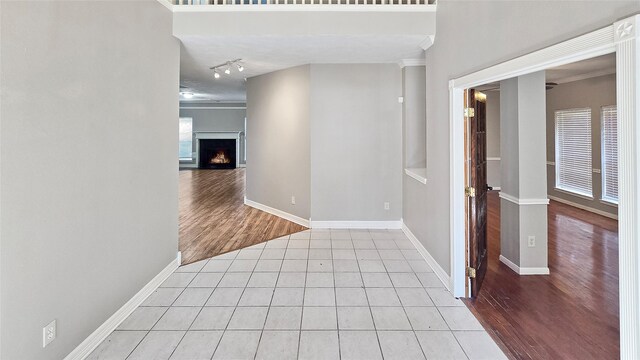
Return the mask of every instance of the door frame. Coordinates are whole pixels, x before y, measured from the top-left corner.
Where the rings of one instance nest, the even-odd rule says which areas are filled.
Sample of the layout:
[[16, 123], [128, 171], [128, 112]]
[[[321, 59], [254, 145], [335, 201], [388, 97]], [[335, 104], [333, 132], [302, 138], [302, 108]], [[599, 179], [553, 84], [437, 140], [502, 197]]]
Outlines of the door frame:
[[621, 359], [640, 359], [640, 247], [637, 242], [640, 238], [640, 28], [640, 14], [616, 22], [609, 26], [502, 63], [449, 81], [450, 185], [450, 289], [455, 297], [464, 297], [467, 283], [466, 273], [465, 202], [463, 93], [465, 89], [595, 57], [612, 53], [616, 53], [616, 80], [619, 136], [618, 140], [619, 168], [619, 274], [620, 308], [620, 349]]

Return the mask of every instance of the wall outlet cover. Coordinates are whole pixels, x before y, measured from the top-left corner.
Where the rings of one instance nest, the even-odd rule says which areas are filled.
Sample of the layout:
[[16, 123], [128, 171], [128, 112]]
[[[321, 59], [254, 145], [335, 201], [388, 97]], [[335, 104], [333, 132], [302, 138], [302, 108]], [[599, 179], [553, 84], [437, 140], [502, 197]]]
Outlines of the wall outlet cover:
[[43, 328], [43, 348], [47, 346], [49, 344], [55, 339], [57, 334], [56, 325], [56, 321], [55, 319], [52, 321], [47, 325]]
[[384, 208], [385, 210], [389, 210], [390, 208], [390, 204], [389, 202], [385, 202], [384, 204]]
[[536, 241], [535, 236], [529, 236], [528, 239], [528, 247], [535, 247], [535, 243]]
[[291, 199], [291, 204], [294, 205], [296, 204], [296, 201], [295, 196], [292, 196]]

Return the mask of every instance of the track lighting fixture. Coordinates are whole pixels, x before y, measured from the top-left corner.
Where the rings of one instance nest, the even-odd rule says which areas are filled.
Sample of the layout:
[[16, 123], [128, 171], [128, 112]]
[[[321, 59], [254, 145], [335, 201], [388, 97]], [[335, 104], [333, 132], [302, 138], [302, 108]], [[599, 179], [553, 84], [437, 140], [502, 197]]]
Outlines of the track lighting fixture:
[[232, 67], [234, 67], [239, 71], [237, 72], [242, 72], [245, 68], [239, 63], [243, 60], [241, 59], [234, 59], [236, 60], [231, 60], [221, 64], [214, 66], [210, 67], [210, 69], [214, 71], [214, 78], [217, 79], [221, 77], [219, 70], [223, 69], [224, 68], [223, 72], [227, 75], [231, 75], [232, 69]]

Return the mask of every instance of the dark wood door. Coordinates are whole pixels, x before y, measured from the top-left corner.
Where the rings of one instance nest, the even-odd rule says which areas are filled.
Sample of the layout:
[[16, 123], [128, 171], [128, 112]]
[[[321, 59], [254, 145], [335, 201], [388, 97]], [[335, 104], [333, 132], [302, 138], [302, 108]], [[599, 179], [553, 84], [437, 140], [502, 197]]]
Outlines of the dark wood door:
[[471, 89], [466, 92], [467, 119], [468, 159], [467, 177], [468, 181], [467, 197], [468, 201], [467, 211], [468, 219], [468, 262], [471, 291], [470, 296], [475, 298], [480, 290], [487, 267], [487, 192], [488, 188], [486, 175], [487, 171], [486, 156], [486, 96], [478, 91]]

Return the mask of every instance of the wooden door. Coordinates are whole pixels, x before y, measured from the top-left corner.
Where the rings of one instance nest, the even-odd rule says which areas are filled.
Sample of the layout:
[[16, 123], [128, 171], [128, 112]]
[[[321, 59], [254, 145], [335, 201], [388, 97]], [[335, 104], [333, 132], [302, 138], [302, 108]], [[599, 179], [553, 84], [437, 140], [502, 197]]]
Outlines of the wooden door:
[[486, 96], [478, 91], [471, 89], [466, 91], [466, 108], [468, 155], [467, 178], [467, 191], [468, 257], [468, 268], [467, 275], [470, 279], [470, 296], [475, 298], [480, 290], [487, 267], [487, 187], [486, 140]]

